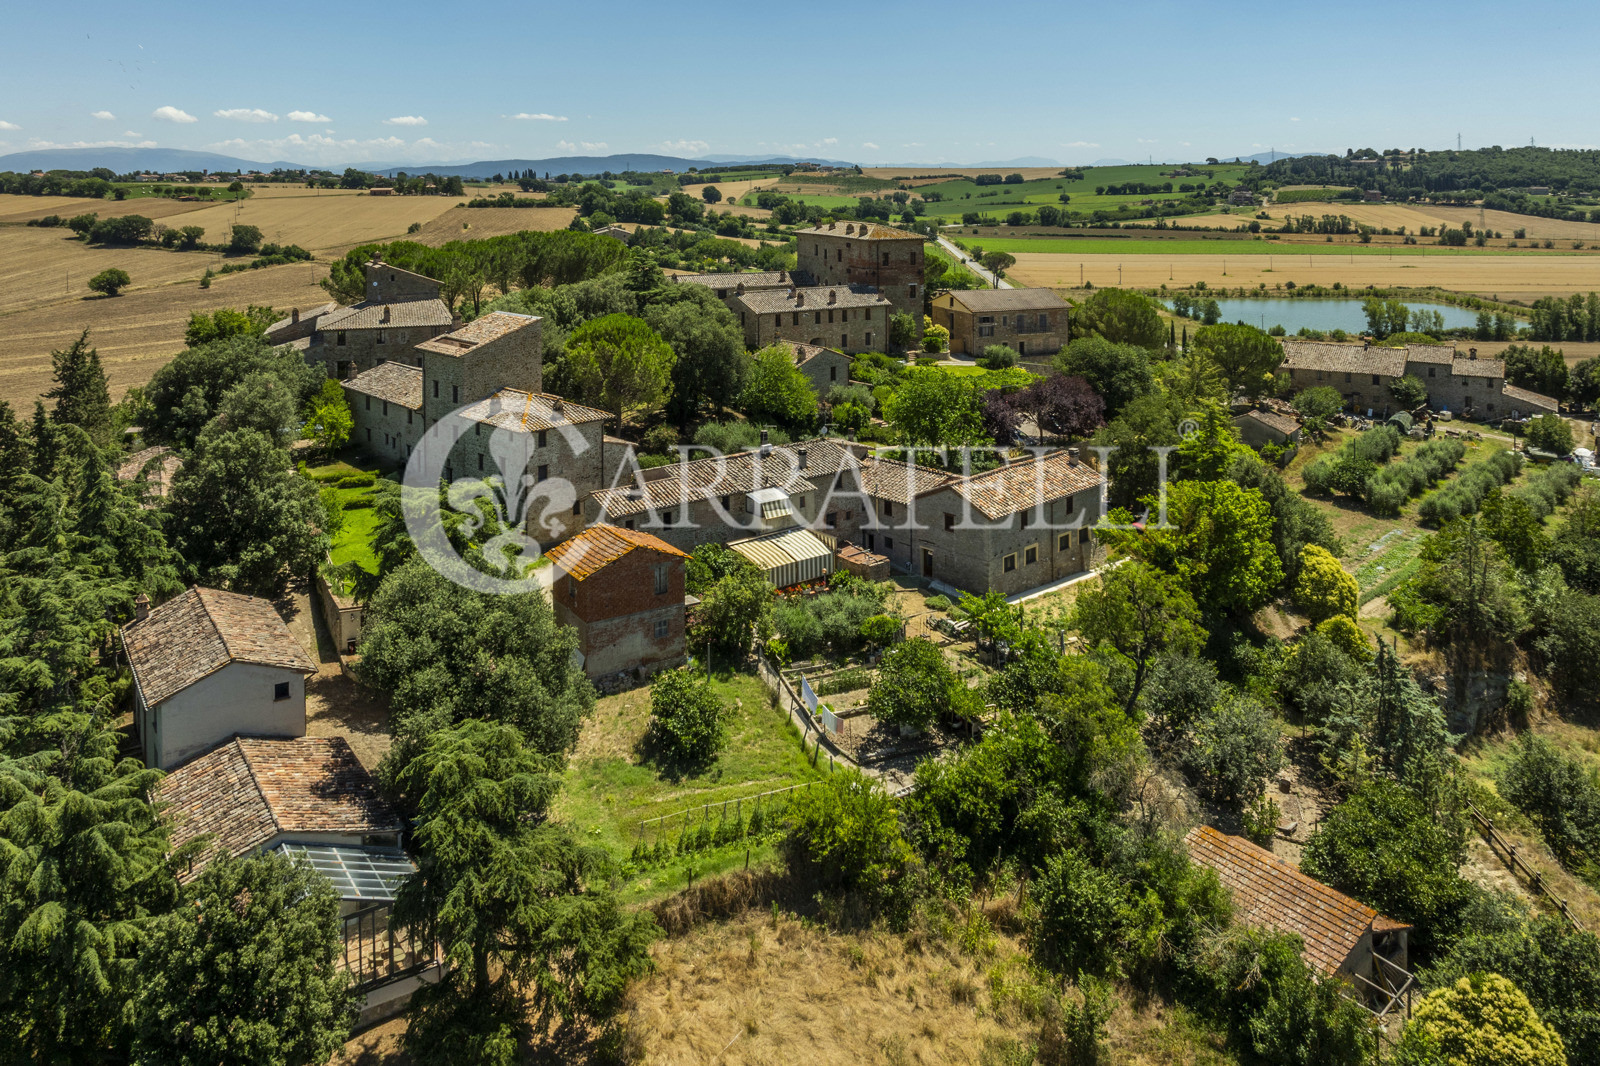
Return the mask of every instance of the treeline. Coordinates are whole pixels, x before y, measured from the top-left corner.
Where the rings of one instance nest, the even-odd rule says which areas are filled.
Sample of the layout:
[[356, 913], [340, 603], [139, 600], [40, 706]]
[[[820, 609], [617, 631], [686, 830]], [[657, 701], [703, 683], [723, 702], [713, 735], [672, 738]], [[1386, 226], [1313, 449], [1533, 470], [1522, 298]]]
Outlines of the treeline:
[[1600, 150], [1521, 147], [1508, 149], [1497, 147], [1458, 151], [1389, 150], [1381, 154], [1368, 150], [1346, 156], [1304, 156], [1281, 159], [1251, 172], [1246, 181], [1258, 189], [1267, 183], [1349, 185], [1379, 190], [1392, 197], [1429, 197], [1436, 193], [1456, 193], [1473, 190], [1486, 193], [1546, 186], [1554, 192], [1600, 191]]
[[59, 196], [103, 199], [112, 194], [114, 173], [105, 167], [86, 172], [70, 171], [53, 171], [37, 176], [30, 173], [0, 172], [0, 193], [18, 195]]

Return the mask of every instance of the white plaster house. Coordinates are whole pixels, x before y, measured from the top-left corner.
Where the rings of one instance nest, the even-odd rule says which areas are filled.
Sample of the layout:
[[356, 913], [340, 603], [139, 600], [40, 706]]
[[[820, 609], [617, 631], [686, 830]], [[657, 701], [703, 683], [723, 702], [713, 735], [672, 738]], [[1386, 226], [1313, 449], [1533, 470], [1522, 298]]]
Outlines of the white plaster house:
[[140, 608], [140, 617], [122, 628], [122, 639], [134, 679], [136, 727], [146, 765], [169, 771], [235, 735], [294, 738], [306, 735], [306, 678], [318, 669], [267, 600], [197, 586], [154, 609]]

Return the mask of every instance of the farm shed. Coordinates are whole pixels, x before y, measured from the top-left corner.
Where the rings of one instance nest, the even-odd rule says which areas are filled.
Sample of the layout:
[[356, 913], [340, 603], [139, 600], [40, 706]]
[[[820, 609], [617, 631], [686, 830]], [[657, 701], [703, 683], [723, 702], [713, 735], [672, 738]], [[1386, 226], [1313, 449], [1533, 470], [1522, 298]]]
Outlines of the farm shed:
[[1184, 838], [1191, 860], [1215, 871], [1224, 887], [1230, 889], [1236, 917], [1243, 923], [1301, 937], [1306, 962], [1324, 975], [1349, 977], [1370, 1005], [1391, 1000], [1413, 982], [1408, 969], [1408, 927], [1308, 876], [1289, 863], [1253, 843], [1203, 825], [1192, 829]]
[[762, 536], [731, 541], [728, 547], [748, 559], [762, 571], [773, 586], [780, 589], [824, 578], [833, 568], [834, 552], [807, 529], [790, 529]]

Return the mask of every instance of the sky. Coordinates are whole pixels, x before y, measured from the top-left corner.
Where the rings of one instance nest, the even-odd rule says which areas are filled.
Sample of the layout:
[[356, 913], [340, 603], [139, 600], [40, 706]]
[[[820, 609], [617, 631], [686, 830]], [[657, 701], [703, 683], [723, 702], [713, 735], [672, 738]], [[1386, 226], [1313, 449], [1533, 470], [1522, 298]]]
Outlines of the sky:
[[1600, 4], [1533, 0], [1515, 5], [1421, 0], [1295, 3], [933, 2], [683, 5], [618, 0], [598, 5], [278, 2], [162, 7], [91, 2], [64, 9], [36, 3], [12, 7], [0, 77], [0, 154], [46, 147], [143, 146], [214, 151], [258, 162], [410, 164], [651, 152], [692, 157], [794, 155], [873, 163], [977, 163], [1035, 156], [1075, 165], [1106, 158], [1163, 160], [1361, 148], [1475, 146], [1593, 147], [1598, 144], [1593, 43], [1600, 34]]

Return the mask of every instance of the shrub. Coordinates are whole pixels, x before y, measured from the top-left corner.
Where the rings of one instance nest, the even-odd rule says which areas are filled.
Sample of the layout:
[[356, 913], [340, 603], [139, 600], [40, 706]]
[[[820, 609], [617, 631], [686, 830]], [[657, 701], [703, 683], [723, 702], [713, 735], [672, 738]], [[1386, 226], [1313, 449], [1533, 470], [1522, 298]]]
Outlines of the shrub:
[[902, 624], [900, 620], [888, 615], [875, 615], [864, 620], [859, 629], [860, 638], [868, 645], [880, 647], [890, 644], [901, 632]]
[[1316, 624], [1336, 616], [1354, 617], [1358, 608], [1359, 586], [1354, 576], [1348, 573], [1331, 553], [1318, 545], [1309, 545], [1302, 549], [1300, 556], [1300, 574], [1293, 593], [1296, 605]]
[[948, 611], [951, 606], [951, 601], [945, 595], [935, 595], [924, 600], [924, 605], [927, 610], [932, 611]]
[[651, 706], [650, 739], [671, 763], [694, 765], [709, 762], [726, 743], [725, 707], [698, 670], [681, 668], [661, 673], [652, 683], [650, 692]]
[[371, 473], [362, 473], [338, 478], [337, 485], [341, 488], [361, 488], [370, 487], [375, 484], [376, 476]]
[[1007, 346], [995, 344], [986, 346], [979, 357], [979, 364], [990, 370], [1001, 370], [1016, 366], [1017, 359], [1016, 352]]
[[1532, 419], [1526, 429], [1526, 439], [1529, 447], [1560, 455], [1566, 455], [1572, 451], [1574, 443], [1573, 433], [1569, 424], [1557, 414], [1544, 414]]
[[1196, 718], [1191, 737], [1180, 758], [1183, 768], [1195, 781], [1199, 792], [1211, 798], [1241, 808], [1262, 796], [1266, 781], [1283, 766], [1282, 739], [1276, 720], [1262, 705], [1247, 696], [1235, 694]]
[[1503, 450], [1494, 453], [1464, 469], [1455, 480], [1430, 493], [1423, 498], [1419, 506], [1419, 515], [1423, 520], [1442, 525], [1456, 518], [1476, 513], [1489, 492], [1509, 482], [1521, 470], [1522, 456]]
[[799, 791], [788, 812], [789, 829], [783, 845], [792, 867], [823, 881], [837, 883], [873, 894], [886, 891], [899, 881], [915, 858], [901, 831], [895, 801], [872, 780], [853, 770], [834, 773], [821, 782]]
[[1568, 1060], [1562, 1039], [1542, 1021], [1517, 985], [1502, 975], [1480, 973], [1460, 978], [1453, 985], [1433, 991], [1418, 1004], [1395, 1052], [1395, 1062], [1409, 1064], [1439, 1064], [1443, 1066], [1565, 1066]]
[[881, 663], [879, 679], [870, 692], [867, 706], [870, 713], [879, 720], [923, 729], [941, 715], [950, 711], [952, 704], [952, 689], [959, 683], [946, 663], [941, 648], [924, 638], [914, 638], [897, 644], [886, 653]]
[[1600, 780], [1583, 762], [1567, 757], [1548, 740], [1525, 732], [1497, 785], [1503, 797], [1531, 818], [1558, 859], [1567, 867], [1600, 875], [1596, 857], [1600, 855]]
[[122, 289], [131, 283], [131, 278], [127, 272], [119, 268], [108, 268], [93, 276], [88, 282], [88, 286], [91, 290], [113, 298], [118, 295]]

